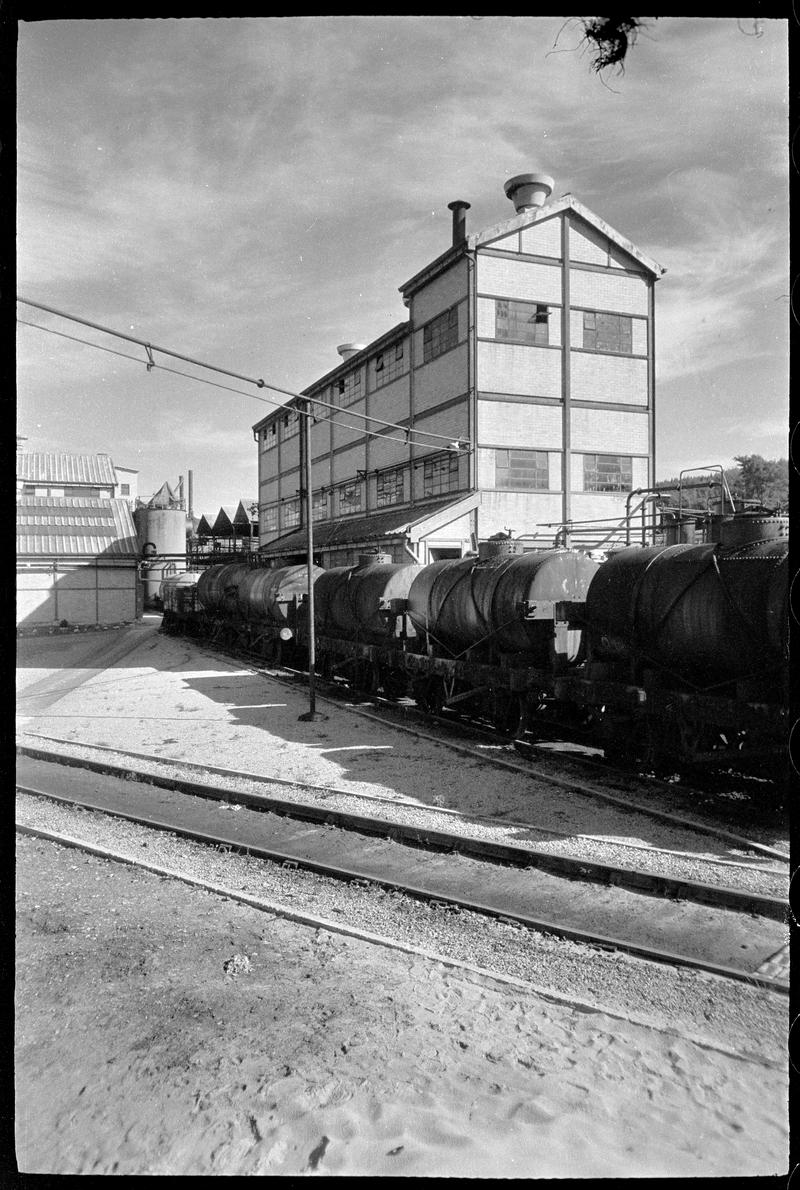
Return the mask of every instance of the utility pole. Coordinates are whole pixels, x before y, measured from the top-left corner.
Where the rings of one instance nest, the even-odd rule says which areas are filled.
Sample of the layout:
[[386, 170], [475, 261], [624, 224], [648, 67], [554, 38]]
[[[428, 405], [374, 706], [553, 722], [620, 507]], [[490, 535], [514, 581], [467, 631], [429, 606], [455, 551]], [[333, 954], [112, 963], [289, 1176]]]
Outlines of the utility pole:
[[311, 722], [327, 719], [326, 715], [316, 711], [315, 700], [315, 637], [313, 572], [314, 568], [313, 555], [313, 509], [311, 463], [311, 431], [313, 408], [311, 400], [306, 400], [304, 412], [298, 411], [300, 419], [301, 479], [301, 505], [304, 501], [306, 525], [307, 573], [308, 594], [307, 599], [308, 625], [308, 666], [309, 710], [298, 717], [298, 721]]

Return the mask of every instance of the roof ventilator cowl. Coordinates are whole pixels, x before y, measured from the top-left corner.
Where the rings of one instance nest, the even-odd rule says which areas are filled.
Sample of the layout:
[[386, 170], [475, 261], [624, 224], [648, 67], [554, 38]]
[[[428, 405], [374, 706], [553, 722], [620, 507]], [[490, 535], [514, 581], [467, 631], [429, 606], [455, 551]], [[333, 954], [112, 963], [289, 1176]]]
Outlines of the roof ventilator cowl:
[[507, 197], [513, 202], [518, 213], [544, 206], [552, 192], [554, 187], [554, 181], [551, 176], [540, 173], [529, 173], [514, 176], [505, 183], [504, 190]]
[[364, 349], [365, 344], [351, 342], [342, 344], [337, 347], [337, 350], [343, 360], [346, 360]]

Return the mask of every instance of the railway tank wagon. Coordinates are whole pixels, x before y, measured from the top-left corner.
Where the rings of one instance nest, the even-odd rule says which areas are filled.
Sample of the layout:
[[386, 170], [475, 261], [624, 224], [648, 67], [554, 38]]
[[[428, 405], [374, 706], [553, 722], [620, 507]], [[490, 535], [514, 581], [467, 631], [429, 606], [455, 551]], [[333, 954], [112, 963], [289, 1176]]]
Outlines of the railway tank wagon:
[[355, 567], [336, 568], [322, 572], [314, 582], [315, 627], [318, 668], [324, 677], [345, 676], [355, 687], [367, 690], [382, 688], [395, 697], [405, 691], [406, 681], [398, 651], [401, 642], [407, 635], [404, 613], [413, 580], [422, 568], [416, 563], [394, 563], [385, 554], [364, 554]]
[[561, 694], [592, 709], [609, 751], [638, 753], [650, 759], [679, 756], [699, 762], [774, 752], [786, 743], [788, 686], [788, 521], [784, 518], [739, 518], [720, 523], [717, 542], [625, 549], [612, 556], [601, 568], [589, 587], [583, 617], [587, 628], [588, 658], [582, 678], [571, 677], [559, 683]]
[[[249, 649], [256, 651], [266, 660], [299, 662], [303, 659], [304, 648], [303, 617], [302, 607], [308, 593], [308, 567], [304, 564], [275, 569], [253, 568], [239, 581], [237, 591], [237, 607], [245, 642]], [[316, 582], [324, 571], [315, 565], [312, 569], [312, 581]]]
[[585, 553], [565, 549], [518, 552], [510, 541], [482, 542], [478, 556], [434, 563], [417, 574], [408, 596], [408, 616], [416, 638], [410, 646], [406, 666], [417, 672], [412, 689], [420, 704], [436, 711], [445, 705], [472, 704], [487, 713], [500, 730], [514, 732], [550, 699], [553, 675], [579, 663], [582, 653], [582, 630], [559, 618], [558, 607], [564, 601], [584, 599], [598, 564]]

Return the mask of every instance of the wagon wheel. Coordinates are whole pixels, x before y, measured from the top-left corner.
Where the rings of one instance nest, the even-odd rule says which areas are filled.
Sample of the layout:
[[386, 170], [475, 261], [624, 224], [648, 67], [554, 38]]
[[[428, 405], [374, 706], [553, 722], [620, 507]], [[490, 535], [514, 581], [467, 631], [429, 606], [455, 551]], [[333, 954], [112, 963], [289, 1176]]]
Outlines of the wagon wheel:
[[407, 676], [401, 669], [397, 668], [383, 667], [381, 671], [381, 680], [385, 696], [391, 699], [400, 699], [408, 692], [408, 680]]
[[432, 715], [440, 715], [447, 700], [447, 693], [444, 678], [434, 675], [429, 678], [426, 684], [425, 693], [426, 711]]
[[361, 693], [370, 693], [373, 684], [372, 667], [370, 662], [360, 658], [354, 661], [351, 671], [351, 683], [354, 690]]
[[516, 736], [520, 731], [523, 721], [523, 707], [521, 697], [516, 693], [502, 688], [494, 691], [492, 700], [491, 715], [495, 729], [502, 735]]

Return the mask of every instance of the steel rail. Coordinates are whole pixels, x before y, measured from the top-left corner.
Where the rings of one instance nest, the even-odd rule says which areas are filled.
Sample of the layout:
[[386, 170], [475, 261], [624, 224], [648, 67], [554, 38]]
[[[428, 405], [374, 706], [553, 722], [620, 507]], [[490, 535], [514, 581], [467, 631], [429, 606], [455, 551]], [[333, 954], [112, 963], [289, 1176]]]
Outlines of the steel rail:
[[[779, 921], [785, 920], [789, 911], [789, 901], [782, 898], [648, 871], [638, 868], [552, 853], [537, 848], [477, 839], [436, 829], [393, 822], [380, 818], [257, 794], [231, 790], [155, 774], [140, 779], [126, 770], [106, 766], [105, 775], [130, 780], [132, 775], [137, 784], [149, 785], [209, 800], [240, 805], [252, 810], [272, 812], [286, 819], [304, 821], [391, 840], [406, 845], [459, 854], [486, 862], [542, 871], [558, 876], [629, 889], [642, 894], [690, 901], [694, 903], [755, 914]], [[70, 802], [74, 796], [56, 794], [17, 783], [18, 792]], [[68, 767], [103, 772], [93, 766], [77, 763]]]
[[[27, 731], [27, 737], [79, 748], [85, 748], [118, 757], [128, 757], [166, 768], [170, 767], [257, 783], [347, 798], [432, 815], [440, 815], [466, 822], [533, 831], [560, 839], [574, 839], [606, 844], [623, 850], [643, 852], [647, 855], [686, 858], [707, 865], [719, 866], [768, 875], [779, 875], [775, 868], [739, 860], [734, 860], [625, 840], [600, 834], [589, 835], [574, 831], [562, 831], [544, 827], [532, 821], [472, 813], [467, 816], [459, 810], [449, 807], [429, 806], [409, 800], [401, 800], [330, 785], [317, 785], [309, 782], [218, 766], [92, 743], [88, 744]], [[53, 752], [24, 743], [17, 743], [16, 752], [38, 759], [77, 766], [100, 764], [99, 772], [114, 772], [116, 767], [66, 753]], [[143, 770], [138, 770], [142, 781], [147, 781], [151, 775]]]
[[[373, 877], [366, 878], [358, 870], [312, 861], [303, 856], [256, 846], [245, 846], [239, 841], [220, 835], [194, 831], [145, 815], [136, 815], [114, 810], [99, 810], [103, 814], [194, 841], [311, 872], [329, 878], [392, 890], [424, 902], [470, 911], [499, 921], [516, 923], [534, 932], [553, 934], [567, 940], [611, 950], [622, 951], [644, 959], [669, 965], [693, 968], [788, 995], [788, 984], [771, 977], [658, 948], [646, 946], [617, 937], [576, 929], [558, 922], [502, 910], [480, 901], [431, 891], [422, 886], [407, 882]], [[23, 788], [22, 792], [73, 805], [84, 806], [78, 801]], [[18, 823], [16, 829], [21, 832], [55, 839], [53, 833]], [[73, 838], [70, 845], [81, 847], [82, 842]], [[87, 850], [96, 849], [96, 845], [87, 842]], [[86, 806], [91, 810], [98, 812], [98, 807]]]
[[[431, 735], [405, 725], [371, 713], [328, 696], [321, 696], [333, 705], [339, 706], [354, 714], [449, 748], [464, 755], [529, 776], [534, 776], [563, 788], [585, 794], [635, 812], [722, 839], [745, 849], [788, 863], [791, 857], [785, 852], [710, 823], [680, 815], [638, 802], [633, 802], [628, 799], [571, 779], [559, 777], [529, 765], [524, 765], [496, 757], [489, 757], [473, 748]], [[296, 683], [277, 674], [261, 669], [270, 679], [296, 688]], [[303, 671], [289, 671], [302, 675]]]

